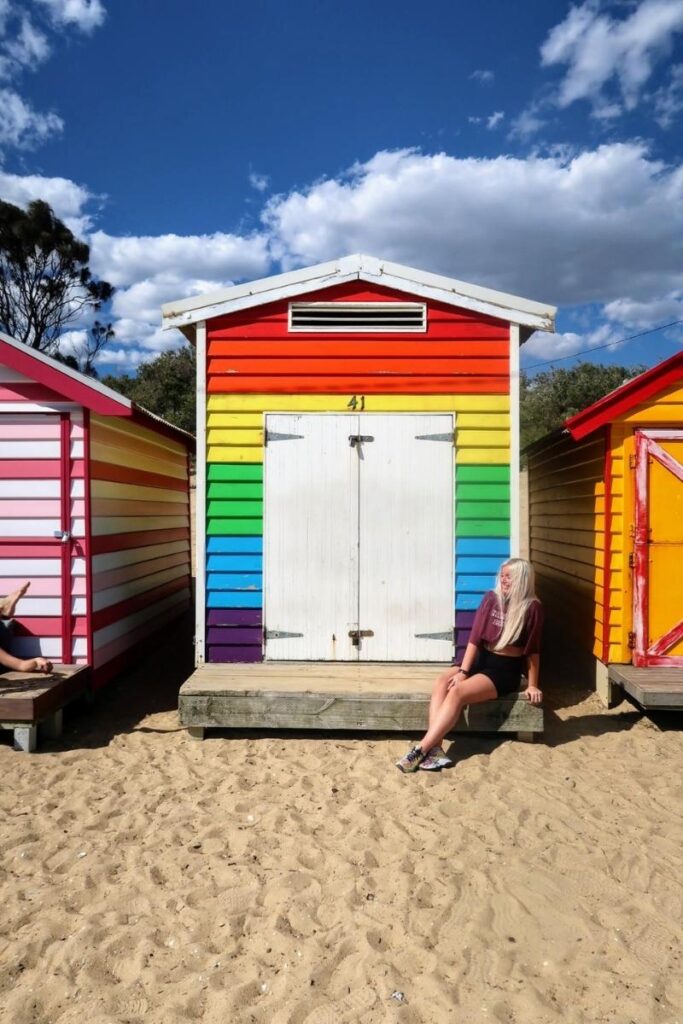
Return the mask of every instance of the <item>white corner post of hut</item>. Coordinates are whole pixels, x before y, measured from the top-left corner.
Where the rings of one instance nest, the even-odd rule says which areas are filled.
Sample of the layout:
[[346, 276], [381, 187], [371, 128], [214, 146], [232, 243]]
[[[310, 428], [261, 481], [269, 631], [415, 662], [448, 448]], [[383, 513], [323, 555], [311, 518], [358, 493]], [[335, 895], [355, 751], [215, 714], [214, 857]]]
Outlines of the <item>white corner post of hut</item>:
[[519, 557], [520, 553], [520, 394], [520, 327], [516, 324], [510, 324], [509, 360], [510, 364], [510, 553], [512, 557]]
[[196, 503], [195, 526], [196, 574], [195, 627], [195, 667], [201, 667], [205, 661], [206, 614], [205, 604], [206, 586], [206, 502], [207, 422], [206, 409], [207, 405], [206, 390], [206, 321], [200, 321], [196, 326], [196, 372], [197, 376], [196, 397], [197, 444], [196, 453], [196, 480], [195, 499]]

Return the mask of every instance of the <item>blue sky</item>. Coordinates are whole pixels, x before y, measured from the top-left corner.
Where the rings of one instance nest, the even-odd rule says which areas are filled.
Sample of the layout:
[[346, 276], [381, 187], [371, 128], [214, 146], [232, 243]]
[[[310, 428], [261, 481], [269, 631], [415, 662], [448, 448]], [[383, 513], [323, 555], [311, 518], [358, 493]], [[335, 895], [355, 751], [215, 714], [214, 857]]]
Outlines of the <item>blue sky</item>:
[[[523, 366], [570, 365], [578, 359], [651, 365], [681, 349], [683, 324], [620, 345], [620, 339], [683, 318], [683, 167], [681, 163], [681, 113], [683, 109], [683, 0], [554, 2], [409, 3], [252, 0], [251, 4], [137, 0], [0, 0], [0, 196], [19, 205], [43, 197], [91, 247], [92, 267], [118, 288], [109, 312], [117, 334], [99, 371], [132, 372], [143, 361], [183, 342], [179, 335], [160, 330], [160, 304], [193, 293], [360, 251], [559, 306], [557, 335], [537, 335], [523, 347]], [[80, 340], [77, 328], [65, 338], [64, 349]]]

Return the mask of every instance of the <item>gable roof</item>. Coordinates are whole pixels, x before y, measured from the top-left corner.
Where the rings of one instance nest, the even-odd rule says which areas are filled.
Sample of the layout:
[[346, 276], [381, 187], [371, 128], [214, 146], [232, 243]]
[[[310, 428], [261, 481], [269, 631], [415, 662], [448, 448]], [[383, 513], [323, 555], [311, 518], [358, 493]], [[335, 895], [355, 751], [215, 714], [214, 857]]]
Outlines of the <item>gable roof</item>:
[[575, 440], [580, 440], [670, 386], [683, 380], [683, 349], [673, 356], [629, 381], [585, 409], [566, 420], [563, 426]]
[[63, 396], [64, 400], [78, 404], [97, 414], [129, 418], [143, 426], [172, 437], [193, 451], [195, 442], [192, 435], [157, 416], [97, 380], [67, 366], [39, 351], [34, 349], [0, 331], [0, 363]]
[[230, 287], [220, 291], [164, 304], [162, 314], [165, 328], [179, 327], [192, 340], [189, 328], [196, 323], [267, 303], [305, 294], [338, 284], [359, 280], [419, 295], [425, 298], [474, 311], [536, 330], [553, 331], [556, 308], [512, 295], [360, 254], [356, 254], [328, 262]]

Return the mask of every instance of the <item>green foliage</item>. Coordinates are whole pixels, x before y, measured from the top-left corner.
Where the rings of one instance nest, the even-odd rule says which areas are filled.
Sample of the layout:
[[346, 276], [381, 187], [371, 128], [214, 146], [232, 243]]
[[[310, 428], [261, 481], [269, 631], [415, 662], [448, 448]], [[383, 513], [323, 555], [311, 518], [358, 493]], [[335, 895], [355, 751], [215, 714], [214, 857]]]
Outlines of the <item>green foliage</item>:
[[140, 367], [135, 377], [127, 375], [103, 378], [102, 383], [124, 395], [139, 405], [192, 434], [195, 433], [196, 399], [196, 365], [194, 348], [187, 346], [179, 350], [165, 353]]
[[71, 231], [57, 218], [48, 204], [41, 200], [35, 200], [25, 210], [0, 200], [0, 327], [11, 336], [33, 348], [51, 354], [58, 352], [60, 335], [66, 327], [81, 318], [86, 311], [97, 310], [112, 297], [114, 289], [108, 282], [94, 280], [88, 265], [90, 256], [89, 246], [75, 238]]
[[560, 426], [568, 418], [594, 403], [607, 394], [644, 371], [645, 367], [604, 366], [587, 362], [583, 362], [570, 369], [553, 369], [531, 377], [522, 371], [520, 384], [521, 440], [522, 449]]

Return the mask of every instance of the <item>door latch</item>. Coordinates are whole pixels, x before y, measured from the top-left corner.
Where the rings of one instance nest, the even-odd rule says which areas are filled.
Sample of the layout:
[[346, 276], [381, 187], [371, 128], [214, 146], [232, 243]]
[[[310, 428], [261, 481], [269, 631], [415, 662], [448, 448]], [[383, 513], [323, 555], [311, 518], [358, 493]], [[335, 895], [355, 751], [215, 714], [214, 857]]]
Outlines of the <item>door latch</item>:
[[361, 638], [374, 636], [374, 630], [363, 630], [359, 629], [357, 630], [349, 630], [348, 635], [352, 641], [353, 646], [359, 647]]
[[360, 434], [356, 435], [349, 435], [349, 443], [351, 447], [355, 447], [355, 446], [366, 442], [370, 442], [374, 441], [374, 436], [368, 435], [363, 435]]

